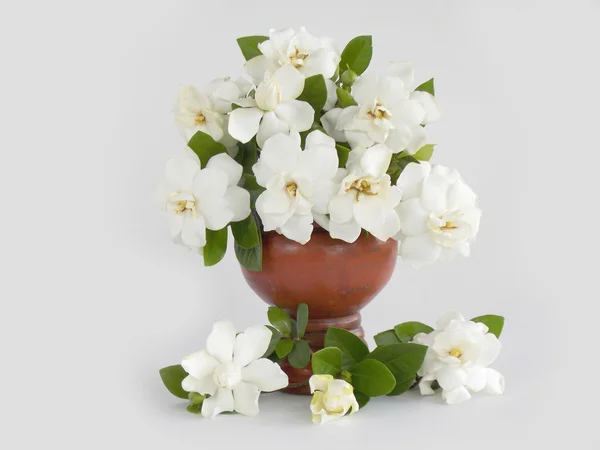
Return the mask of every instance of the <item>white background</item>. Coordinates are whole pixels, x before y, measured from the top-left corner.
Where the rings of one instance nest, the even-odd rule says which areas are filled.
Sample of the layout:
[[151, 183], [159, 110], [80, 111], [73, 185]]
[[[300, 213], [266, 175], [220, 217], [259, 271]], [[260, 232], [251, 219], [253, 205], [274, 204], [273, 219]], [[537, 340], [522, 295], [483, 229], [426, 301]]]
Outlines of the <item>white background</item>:
[[[600, 5], [597, 1], [312, 1], [101, 1], [3, 1], [0, 8], [0, 151], [2, 291], [0, 295], [0, 448], [98, 449], [231, 448], [263, 444], [278, 448], [416, 448], [507, 449], [552, 444], [597, 450], [598, 322], [598, 256], [599, 246], [598, 157]], [[342, 46], [353, 36], [372, 33], [374, 42], [373, 70], [380, 69], [391, 59], [415, 60], [418, 81], [435, 76], [437, 96], [446, 111], [443, 120], [428, 128], [438, 146], [434, 161], [456, 167], [479, 195], [484, 213], [481, 230], [471, 258], [416, 271], [400, 263], [390, 284], [362, 314], [368, 337], [406, 319], [432, 323], [444, 311], [456, 308], [469, 317], [493, 312], [507, 316], [501, 356], [494, 366], [508, 379], [504, 397], [479, 396], [460, 406], [444, 406], [439, 398], [421, 398], [416, 394], [375, 400], [361, 413], [323, 427], [311, 425], [307, 398], [263, 394], [258, 418], [224, 415], [212, 421], [191, 414], [162, 387], [157, 370], [202, 347], [213, 321], [229, 317], [241, 328], [265, 321], [266, 306], [246, 287], [232, 253], [216, 268], [204, 269], [201, 258], [170, 243], [162, 216], [152, 199], [166, 160], [185, 147], [173, 125], [171, 110], [179, 86], [205, 83], [216, 77], [241, 74], [242, 59], [234, 38], [267, 32], [269, 28], [304, 25], [316, 35], [330, 35]]]

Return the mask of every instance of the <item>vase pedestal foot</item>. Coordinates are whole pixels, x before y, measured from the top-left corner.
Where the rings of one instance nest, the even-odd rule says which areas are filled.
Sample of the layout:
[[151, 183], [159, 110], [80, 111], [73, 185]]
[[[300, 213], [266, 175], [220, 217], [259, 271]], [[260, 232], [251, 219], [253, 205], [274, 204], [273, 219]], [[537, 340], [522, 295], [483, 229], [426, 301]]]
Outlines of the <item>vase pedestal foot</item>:
[[[309, 319], [304, 337], [308, 343], [313, 353], [323, 348], [325, 336], [328, 328], [332, 327], [345, 329], [364, 339], [364, 331], [361, 325], [361, 314], [358, 312], [347, 316], [335, 318], [317, 319]], [[310, 362], [305, 368], [293, 368], [286, 359], [279, 363], [283, 371], [288, 375], [289, 381], [289, 386], [282, 391], [290, 394], [303, 395], [310, 395], [309, 379], [313, 375]], [[295, 312], [288, 311], [293, 318]]]

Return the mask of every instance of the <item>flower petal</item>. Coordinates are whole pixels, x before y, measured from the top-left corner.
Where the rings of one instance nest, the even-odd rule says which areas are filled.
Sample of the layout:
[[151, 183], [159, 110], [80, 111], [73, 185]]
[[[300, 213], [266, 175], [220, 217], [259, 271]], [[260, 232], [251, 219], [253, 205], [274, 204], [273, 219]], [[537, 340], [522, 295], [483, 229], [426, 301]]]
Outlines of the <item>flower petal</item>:
[[279, 365], [265, 358], [261, 358], [249, 364], [249, 365], [242, 369], [242, 378], [243, 380], [256, 385], [260, 391], [266, 392], [270, 392], [281, 389], [287, 386], [289, 382], [288, 377], [281, 369]]
[[441, 117], [442, 111], [441, 107], [438, 102], [436, 98], [427, 92], [419, 91], [415, 91], [410, 94], [410, 99], [418, 102], [422, 106], [425, 111], [425, 116], [421, 123], [421, 124], [426, 125], [432, 123], [436, 121]]
[[416, 267], [421, 267], [425, 265], [434, 263], [439, 257], [441, 252], [441, 248], [427, 233], [426, 235], [405, 237], [400, 246], [399, 253], [403, 260]]
[[466, 373], [466, 377], [465, 386], [472, 392], [478, 392], [482, 390], [486, 387], [488, 379], [488, 369], [479, 366], [476, 366], [465, 369]]
[[408, 200], [401, 202], [396, 209], [400, 220], [402, 232], [408, 236], [420, 236], [428, 231], [427, 223], [430, 215], [422, 208], [420, 200], [417, 198], [412, 198]]
[[408, 88], [412, 86], [414, 82], [414, 74], [415, 70], [413, 62], [409, 61], [391, 61], [388, 67], [387, 74], [392, 76], [401, 78], [406, 88]]
[[339, 62], [339, 58], [335, 53], [328, 49], [320, 48], [310, 54], [305, 60], [301, 70], [305, 77], [309, 77], [318, 74], [322, 74], [326, 80], [330, 79], [334, 74], [337, 68]]
[[384, 200], [375, 196], [363, 196], [354, 207], [354, 217], [357, 223], [363, 228], [372, 234], [381, 241], [385, 241], [395, 235], [400, 231], [400, 221], [395, 210], [390, 208], [386, 207]]
[[286, 102], [278, 104], [274, 110], [274, 111], [278, 118], [286, 122], [289, 127], [299, 132], [307, 130], [312, 126], [314, 118], [314, 111], [310, 104], [306, 102], [298, 100], [291, 100]]
[[331, 200], [328, 207], [331, 220], [340, 223], [344, 223], [353, 219], [354, 210], [354, 206], [357, 202], [357, 197], [355, 192], [350, 191], [337, 194]]
[[426, 210], [435, 214], [443, 214], [447, 209], [447, 196], [450, 183], [448, 179], [440, 175], [434, 174], [433, 173], [423, 181], [423, 187], [421, 197], [422, 206]]
[[201, 203], [204, 198], [220, 198], [224, 196], [228, 186], [228, 177], [227, 173], [220, 169], [210, 168], [206, 167], [206, 168], [198, 172], [193, 181], [192, 192], [197, 201]]
[[264, 81], [266, 76], [274, 67], [270, 59], [263, 55], [259, 55], [249, 60], [244, 64], [244, 68], [246, 72], [252, 78], [253, 82], [257, 85]]
[[361, 228], [359, 224], [353, 219], [343, 223], [334, 222], [332, 219], [329, 224], [329, 228], [330, 236], [335, 239], [340, 239], [346, 242], [351, 243], [355, 242], [359, 237], [361, 232]]
[[201, 350], [190, 354], [183, 358], [181, 365], [186, 372], [194, 378], [201, 379], [207, 375], [212, 373], [219, 362], [205, 350]]
[[437, 373], [437, 380], [441, 387], [445, 390], [453, 390], [465, 384], [467, 377], [465, 371], [461, 368], [449, 367], [445, 367], [440, 369]]
[[258, 402], [260, 392], [256, 385], [242, 381], [234, 387], [233, 391], [234, 403], [234, 407], [235, 411], [241, 414], [249, 416], [253, 416], [257, 415], [259, 411]]
[[472, 397], [469, 392], [463, 385], [453, 390], [442, 390], [442, 397], [446, 402], [448, 404], [458, 404], [468, 400]]
[[202, 394], [214, 395], [217, 389], [217, 386], [214, 380], [213, 372], [199, 379], [191, 376], [191, 375], [186, 377], [182, 382], [182, 387], [185, 391], [190, 392], [194, 392]]
[[481, 366], [486, 367], [493, 363], [498, 356], [501, 349], [501, 343], [495, 335], [491, 333], [487, 333], [483, 338], [481, 344], [481, 353], [476, 363]]
[[[266, 186], [269, 180], [262, 177], [261, 175], [269, 173], [274, 174], [290, 173], [294, 170], [299, 156], [302, 150], [298, 141], [295, 136], [281, 134], [277, 134], [266, 141], [260, 155], [259, 161], [253, 168], [254, 172], [257, 176], [257, 182], [262, 186]], [[268, 171], [261, 170], [257, 173], [255, 167], [262, 164], [267, 165]]]
[[228, 180], [228, 186], [236, 186], [238, 183], [241, 177], [243, 169], [241, 165], [234, 160], [226, 153], [221, 153], [211, 157], [206, 166], [207, 169], [211, 169], [220, 170], [227, 174]]
[[337, 102], [337, 86], [334, 81], [329, 78], [326, 78], [325, 81], [327, 92], [327, 98], [323, 108], [325, 112], [332, 110], [335, 106]]
[[207, 339], [206, 350], [221, 363], [232, 361], [236, 332], [235, 328], [232, 322], [228, 320], [222, 320], [215, 323], [210, 334]]
[[206, 243], [206, 222], [202, 216], [194, 217], [190, 215], [185, 217], [182, 222], [181, 237], [183, 244], [193, 248], [198, 248], [203, 247]]
[[[290, 100], [296, 99], [302, 92], [304, 88], [305, 78], [297, 69], [290, 65], [285, 65], [277, 70], [272, 77], [272, 81], [276, 83], [279, 87], [280, 102], [287, 102]], [[293, 123], [292, 121], [287, 123]]]
[[253, 108], [238, 108], [230, 112], [228, 130], [230, 135], [241, 142], [246, 143], [252, 139], [257, 134], [260, 122], [263, 116], [263, 112], [258, 108], [251, 107]]
[[173, 189], [177, 191], [188, 191], [191, 189], [195, 176], [200, 170], [199, 163], [192, 158], [184, 155], [178, 157], [169, 159], [166, 164], [166, 179]]
[[438, 330], [442, 330], [449, 326], [453, 321], [456, 322], [464, 323], [465, 319], [459, 312], [455, 311], [450, 311], [442, 316], [436, 323], [436, 327]]
[[431, 388], [432, 381], [431, 380], [427, 380], [421, 379], [419, 383], [419, 388], [421, 396], [422, 395], [434, 395], [435, 391]]
[[244, 332], [237, 335], [235, 341], [233, 361], [236, 364], [240, 367], [245, 367], [253, 361], [262, 357], [268, 348], [272, 334], [270, 330], [263, 325], [258, 325], [247, 328]]
[[340, 142], [344, 142], [346, 139], [345, 134], [342, 130], [338, 130], [336, 126], [340, 115], [344, 109], [338, 108], [334, 108], [324, 114], [321, 118], [321, 123], [327, 134], [337, 141]]
[[202, 404], [201, 414], [207, 418], [212, 418], [221, 413], [227, 411], [234, 411], [234, 400], [232, 390], [229, 389], [219, 388], [214, 395], [204, 400]]
[[503, 395], [505, 388], [505, 382], [504, 378], [500, 373], [493, 369], [487, 369], [487, 383], [485, 388], [485, 392], [494, 395]]
[[283, 235], [292, 240], [304, 245], [309, 241], [313, 230], [313, 218], [311, 214], [294, 214], [281, 226], [279, 230]]
[[292, 199], [285, 189], [268, 189], [259, 195], [256, 201], [256, 208], [259, 215], [263, 216], [277, 214], [283, 214], [290, 211], [292, 205]]
[[397, 181], [396, 186], [402, 191], [404, 200], [407, 200], [411, 198], [420, 197], [422, 189], [423, 180], [428, 177], [431, 172], [431, 165], [427, 162], [423, 162], [419, 163], [410, 163], [405, 167]]
[[378, 144], [370, 148], [366, 149], [360, 160], [360, 164], [363, 171], [367, 174], [376, 177], [383, 176], [389, 167], [392, 156], [392, 152], [388, 147], [383, 144]]
[[315, 391], [319, 391], [326, 392], [330, 383], [334, 380], [333, 376], [329, 374], [315, 374], [310, 377], [309, 381], [310, 391], [312, 395]]
[[258, 145], [262, 148], [267, 140], [276, 134], [283, 133], [287, 134], [290, 130], [290, 126], [285, 121], [280, 119], [273, 111], [269, 111], [264, 115], [263, 119], [260, 124], [258, 132], [256, 136], [256, 140]]
[[197, 200], [201, 214], [204, 219], [207, 228], [214, 231], [223, 229], [225, 227], [234, 219], [234, 213], [228, 206], [228, 202], [225, 201], [224, 196], [220, 197], [210, 195], [206, 195]]
[[232, 222], [235, 222], [243, 220], [249, 216], [251, 212], [250, 205], [250, 193], [244, 189], [237, 186], [233, 186], [228, 188], [224, 197], [227, 207], [233, 214]]

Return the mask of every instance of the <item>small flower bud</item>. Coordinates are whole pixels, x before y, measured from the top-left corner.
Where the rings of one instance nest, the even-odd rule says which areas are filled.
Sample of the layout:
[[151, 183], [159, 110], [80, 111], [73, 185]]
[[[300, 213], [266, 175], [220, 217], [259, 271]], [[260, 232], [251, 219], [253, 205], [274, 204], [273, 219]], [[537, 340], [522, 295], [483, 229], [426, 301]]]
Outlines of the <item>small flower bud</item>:
[[342, 73], [341, 78], [342, 83], [346, 86], [350, 86], [355, 82], [357, 78], [357, 74], [353, 71], [351, 70], [347, 70]]
[[206, 397], [206, 396], [195, 392], [191, 392], [188, 394], [188, 398], [192, 404], [197, 405], [198, 405], [202, 404]]

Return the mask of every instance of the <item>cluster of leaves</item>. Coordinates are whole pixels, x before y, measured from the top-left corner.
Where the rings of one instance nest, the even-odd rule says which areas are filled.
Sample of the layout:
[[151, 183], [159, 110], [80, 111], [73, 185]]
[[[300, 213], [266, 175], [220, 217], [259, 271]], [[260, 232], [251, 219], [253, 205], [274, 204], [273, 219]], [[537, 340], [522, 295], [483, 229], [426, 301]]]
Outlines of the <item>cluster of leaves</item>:
[[308, 342], [303, 339], [308, 322], [308, 306], [303, 303], [298, 306], [295, 320], [283, 309], [273, 306], [268, 309], [268, 320], [272, 326], [268, 326], [272, 333], [271, 342], [264, 356], [276, 362], [280, 361], [286, 358], [289, 364], [295, 368], [303, 368], [307, 366], [311, 359], [311, 351]]
[[182, 380], [187, 377], [187, 374], [181, 365], [173, 365], [160, 369], [159, 374], [164, 385], [171, 394], [179, 398], [189, 400], [187, 410], [192, 413], [198, 414], [200, 413], [202, 404], [206, 397], [208, 396], [192, 392], [189, 393], [182, 388]]
[[354, 387], [356, 398], [361, 408], [368, 403], [371, 397], [386, 395], [398, 395], [409, 389], [415, 381], [416, 374], [423, 362], [427, 350], [426, 346], [410, 343], [398, 343], [382, 345], [370, 352], [366, 344], [356, 335], [346, 330], [337, 328], [329, 328], [325, 337], [325, 348], [315, 353], [312, 359], [312, 369], [314, 374], [327, 374], [344, 379]]

